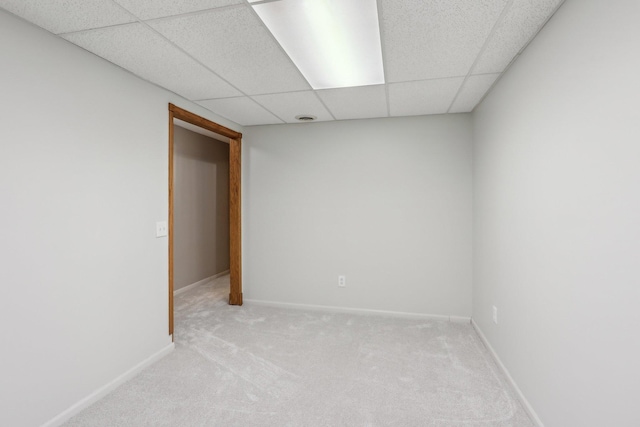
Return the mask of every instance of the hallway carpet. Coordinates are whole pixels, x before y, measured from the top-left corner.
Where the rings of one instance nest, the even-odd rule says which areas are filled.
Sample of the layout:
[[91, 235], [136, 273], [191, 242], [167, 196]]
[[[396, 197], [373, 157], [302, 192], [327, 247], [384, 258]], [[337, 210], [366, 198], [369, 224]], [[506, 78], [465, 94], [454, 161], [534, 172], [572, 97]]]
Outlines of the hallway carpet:
[[443, 321], [286, 309], [247, 304], [242, 307], [227, 306], [228, 286], [227, 275], [175, 297], [175, 351], [70, 420], [65, 426], [187, 426], [272, 426], [276, 427], [349, 426], [435, 426], [532, 427], [532, 423], [470, 324], [462, 324]]

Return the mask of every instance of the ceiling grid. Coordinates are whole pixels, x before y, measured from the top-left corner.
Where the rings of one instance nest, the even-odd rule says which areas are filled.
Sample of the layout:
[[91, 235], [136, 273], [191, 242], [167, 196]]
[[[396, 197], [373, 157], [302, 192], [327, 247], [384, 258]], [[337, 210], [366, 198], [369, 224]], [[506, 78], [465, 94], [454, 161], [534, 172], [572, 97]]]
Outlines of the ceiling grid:
[[562, 4], [564, 0], [377, 0], [378, 22], [381, 44], [384, 84], [314, 90], [280, 44], [259, 17], [252, 5], [288, 0], [265, 0], [251, 3], [247, 0], [195, 0], [188, 2], [169, 0], [0, 0], [1, 8], [51, 32], [123, 68], [144, 79], [193, 101], [221, 116], [245, 126], [296, 122], [296, 115], [313, 115], [320, 121], [342, 120], [414, 115], [470, 112], [482, 100], [508, 68]]
[[498, 26], [502, 21], [507, 12], [511, 7], [514, 1], [515, 0], [509, 0], [505, 5], [498, 19], [492, 27], [490, 32], [488, 36], [473, 63], [470, 68], [458, 91], [452, 100], [446, 113], [450, 113], [452, 108], [456, 102], [462, 91], [466, 89], [466, 85], [470, 78], [477, 64], [482, 57], [494, 35]]

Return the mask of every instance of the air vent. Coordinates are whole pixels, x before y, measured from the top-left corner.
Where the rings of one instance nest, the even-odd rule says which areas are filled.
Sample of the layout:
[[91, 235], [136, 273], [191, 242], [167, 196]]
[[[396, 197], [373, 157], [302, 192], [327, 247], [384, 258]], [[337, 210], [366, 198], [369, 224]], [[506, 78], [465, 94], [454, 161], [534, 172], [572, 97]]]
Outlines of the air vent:
[[308, 115], [299, 115], [295, 117], [298, 121], [300, 121], [307, 122], [316, 120], [317, 117], [316, 116]]

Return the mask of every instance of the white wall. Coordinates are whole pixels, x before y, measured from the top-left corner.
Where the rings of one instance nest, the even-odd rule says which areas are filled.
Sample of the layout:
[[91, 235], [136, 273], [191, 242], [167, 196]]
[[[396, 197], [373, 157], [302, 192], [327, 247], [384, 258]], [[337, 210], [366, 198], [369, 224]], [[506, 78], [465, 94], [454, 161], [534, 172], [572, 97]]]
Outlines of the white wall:
[[[319, 123], [247, 127], [243, 137], [244, 299], [469, 317], [471, 312], [472, 162], [470, 114]], [[337, 278], [341, 273], [347, 276], [347, 288], [337, 288]]]
[[[170, 343], [167, 326], [167, 239], [155, 239], [155, 220], [167, 219], [168, 102], [173, 102], [207, 117], [207, 112], [72, 45], [0, 11], [0, 80], [2, 87], [0, 157], [0, 260], [2, 346], [0, 369], [0, 426], [39, 426]], [[209, 118], [227, 125], [231, 124], [209, 114]]]
[[[474, 317], [546, 427], [640, 426], [640, 340], [637, 328], [640, 323], [640, 57], [638, 47], [640, 36], [640, 1], [568, 0], [474, 113], [475, 169], [474, 276]], [[490, 309], [495, 304], [499, 310], [499, 325], [492, 324]]]

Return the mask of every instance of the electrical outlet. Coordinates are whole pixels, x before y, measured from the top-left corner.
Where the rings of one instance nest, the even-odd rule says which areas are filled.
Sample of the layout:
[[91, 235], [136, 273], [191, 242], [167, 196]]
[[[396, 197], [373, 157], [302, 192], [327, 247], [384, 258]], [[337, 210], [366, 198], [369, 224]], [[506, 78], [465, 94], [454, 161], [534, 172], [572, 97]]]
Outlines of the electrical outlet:
[[498, 324], [498, 310], [496, 306], [492, 306], [492, 317], [494, 324]]
[[346, 287], [346, 276], [342, 275], [341, 275], [339, 276], [338, 277], [338, 286], [341, 287]]
[[168, 226], [166, 221], [159, 221], [157, 222], [156, 223], [156, 237], [164, 237], [168, 235]]

